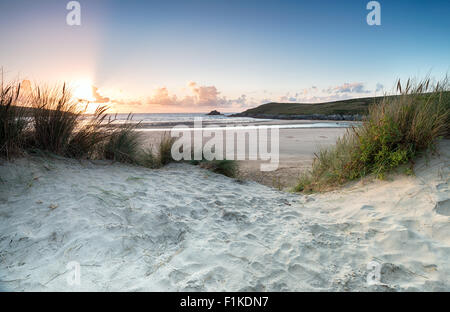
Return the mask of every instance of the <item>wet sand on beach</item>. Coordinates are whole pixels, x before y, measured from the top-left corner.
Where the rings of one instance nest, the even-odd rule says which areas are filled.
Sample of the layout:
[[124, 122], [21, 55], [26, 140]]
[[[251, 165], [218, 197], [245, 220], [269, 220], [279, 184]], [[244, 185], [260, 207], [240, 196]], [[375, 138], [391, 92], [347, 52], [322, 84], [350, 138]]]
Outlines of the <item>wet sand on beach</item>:
[[[283, 128], [279, 130], [279, 161], [278, 170], [261, 172], [260, 167], [262, 163], [267, 163], [267, 161], [255, 160], [239, 160], [240, 174], [240, 178], [247, 180], [252, 180], [262, 184], [280, 189], [289, 189], [296, 185], [299, 175], [303, 171], [308, 170], [311, 166], [315, 153], [321, 148], [333, 145], [338, 137], [342, 136], [346, 132], [348, 128], [301, 128], [285, 129]], [[152, 127], [153, 131], [143, 131], [142, 133], [146, 144], [153, 145], [158, 143], [164, 131], [155, 131], [157, 128]], [[277, 120], [275, 121], [265, 121], [257, 122], [251, 125], [262, 125], [295, 124], [312, 123], [315, 121], [307, 121], [303, 122], [286, 120]], [[204, 141], [208, 141], [207, 137]]]

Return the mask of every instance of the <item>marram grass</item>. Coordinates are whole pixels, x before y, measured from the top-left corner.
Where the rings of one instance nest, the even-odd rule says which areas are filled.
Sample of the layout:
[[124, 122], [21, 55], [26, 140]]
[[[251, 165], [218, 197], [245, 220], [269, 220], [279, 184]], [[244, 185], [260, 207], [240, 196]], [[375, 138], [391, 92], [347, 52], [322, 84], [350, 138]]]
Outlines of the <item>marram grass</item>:
[[450, 106], [450, 95], [447, 79], [435, 84], [431, 83], [429, 78], [415, 84], [410, 80], [403, 86], [399, 80], [397, 87], [400, 97], [385, 97], [381, 102], [370, 107], [369, 112], [362, 125], [351, 129], [331, 147], [320, 150], [315, 156], [311, 170], [302, 175], [295, 190], [305, 192], [323, 191], [331, 189], [350, 181], [370, 175], [380, 178], [384, 178], [386, 174], [402, 165], [411, 165], [406, 172], [411, 172], [412, 165], [415, 158], [422, 153], [435, 150], [437, 140], [444, 136], [449, 136]]

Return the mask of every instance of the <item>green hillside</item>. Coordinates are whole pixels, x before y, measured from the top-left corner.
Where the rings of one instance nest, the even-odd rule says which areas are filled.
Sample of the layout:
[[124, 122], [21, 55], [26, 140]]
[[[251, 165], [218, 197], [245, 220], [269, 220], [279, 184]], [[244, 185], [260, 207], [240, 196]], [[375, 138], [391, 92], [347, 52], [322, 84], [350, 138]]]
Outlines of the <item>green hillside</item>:
[[366, 98], [362, 98], [314, 104], [294, 103], [278, 103], [274, 102], [261, 105], [255, 108], [249, 109], [241, 113], [233, 115], [236, 116], [249, 116], [256, 117], [260, 115], [311, 115], [315, 114], [328, 115], [363, 115], [367, 114], [369, 105], [377, 103], [383, 99], [383, 97], [370, 97]]

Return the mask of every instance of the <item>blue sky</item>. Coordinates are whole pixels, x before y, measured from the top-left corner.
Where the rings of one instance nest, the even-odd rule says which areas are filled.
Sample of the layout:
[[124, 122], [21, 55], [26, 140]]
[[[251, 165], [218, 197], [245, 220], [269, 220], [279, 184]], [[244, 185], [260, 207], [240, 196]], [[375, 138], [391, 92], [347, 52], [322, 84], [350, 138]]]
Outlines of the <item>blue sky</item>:
[[60, 0], [35, 1], [29, 0], [3, 0], [0, 4], [0, 65], [4, 67], [10, 77], [50, 82], [63, 80], [95, 85], [98, 89], [97, 97], [109, 98], [112, 106], [119, 111], [157, 112], [174, 111], [206, 111], [213, 107], [226, 111], [237, 111], [269, 101], [316, 102], [380, 94], [384, 91], [390, 91], [397, 78], [422, 77], [428, 74], [437, 78], [444, 76], [450, 68], [450, 1], [407, 1], [399, 0], [381, 1], [381, 26], [370, 26], [366, 24], [367, 1], [354, 0], [340, 1], [280, 1], [220, 0], [147, 1], [81, 0], [81, 26], [66, 26], [66, 4], [70, 1]]

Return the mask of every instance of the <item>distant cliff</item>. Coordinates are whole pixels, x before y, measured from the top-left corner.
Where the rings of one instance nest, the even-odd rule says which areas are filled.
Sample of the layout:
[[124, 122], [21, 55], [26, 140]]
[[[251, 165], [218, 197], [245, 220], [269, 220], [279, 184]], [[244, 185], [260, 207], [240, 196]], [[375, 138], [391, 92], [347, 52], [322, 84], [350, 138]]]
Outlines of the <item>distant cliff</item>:
[[232, 115], [229, 117], [248, 117], [270, 119], [315, 120], [362, 120], [363, 116], [367, 114], [370, 105], [380, 102], [384, 97], [370, 97], [364, 98], [352, 99], [341, 101], [314, 104], [294, 103], [276, 103], [274, 102], [261, 105], [255, 108], [249, 109], [241, 113]]
[[245, 113], [240, 113], [229, 116], [230, 117], [248, 117], [266, 119], [274, 119], [297, 120], [333, 120], [337, 121], [341, 120], [350, 121], [362, 121], [363, 115], [358, 114], [354, 115], [340, 114], [334, 114], [330, 115], [322, 114], [298, 115], [271, 114], [250, 114]]

